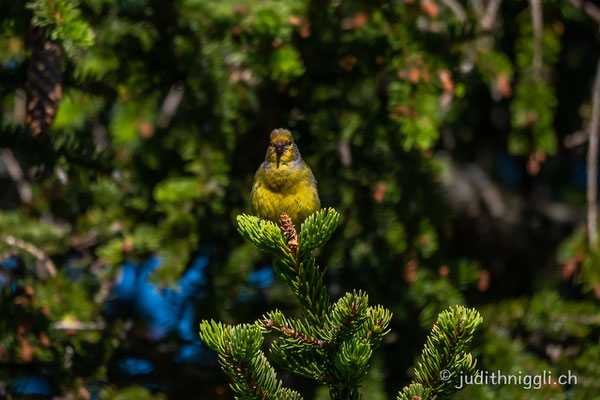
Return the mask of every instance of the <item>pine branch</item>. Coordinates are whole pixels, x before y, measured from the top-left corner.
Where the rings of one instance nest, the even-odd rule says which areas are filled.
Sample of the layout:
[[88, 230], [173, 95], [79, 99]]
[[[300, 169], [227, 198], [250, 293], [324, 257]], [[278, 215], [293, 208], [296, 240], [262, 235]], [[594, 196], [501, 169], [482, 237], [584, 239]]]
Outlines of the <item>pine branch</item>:
[[26, 7], [33, 11], [33, 25], [42, 28], [47, 27], [51, 28], [49, 34], [53, 40], [60, 40], [68, 53], [71, 53], [76, 47], [88, 46], [92, 45], [94, 41], [94, 34], [89, 24], [81, 18], [78, 0], [32, 0], [27, 3]]
[[306, 219], [302, 225], [299, 244], [301, 257], [309, 257], [311, 252], [320, 248], [330, 239], [337, 226], [339, 219], [339, 214], [332, 208], [323, 209], [313, 214]]
[[359, 399], [361, 396], [358, 390], [361, 380], [367, 372], [372, 354], [372, 350], [368, 341], [360, 338], [353, 337], [349, 340], [343, 341], [335, 353], [333, 361], [334, 371], [333, 375], [340, 383], [334, 386], [330, 385], [330, 395], [332, 399]]
[[389, 331], [388, 327], [392, 317], [392, 313], [380, 305], [373, 307], [368, 307], [366, 311], [367, 317], [366, 322], [362, 329], [362, 338], [363, 337], [370, 342], [373, 349], [377, 347], [382, 339]]
[[430, 396], [431, 390], [425, 390], [421, 384], [417, 383], [412, 383], [405, 387], [398, 395], [396, 400], [415, 400], [432, 399]]
[[[392, 313], [381, 306], [369, 307], [367, 293], [360, 291], [347, 293], [332, 305], [323, 282], [325, 270], [318, 267], [312, 253], [323, 246], [331, 237], [337, 225], [339, 214], [332, 209], [326, 209], [309, 216], [303, 225], [299, 235], [286, 213], [281, 216], [279, 227], [273, 223], [246, 215], [238, 216], [238, 232], [261, 250], [275, 255], [273, 266], [276, 277], [291, 289], [299, 301], [305, 320], [289, 319], [278, 310], [267, 313], [253, 325], [242, 325], [231, 327], [214, 322], [202, 322], [201, 335], [208, 345], [218, 351], [222, 367], [231, 378], [233, 390], [245, 398], [271, 398], [282, 390], [280, 384], [260, 348], [263, 340], [261, 334], [273, 333], [278, 337], [271, 345], [270, 354], [272, 361], [291, 372], [310, 378], [327, 386], [332, 400], [360, 400], [360, 384], [368, 370], [373, 351], [387, 332]], [[414, 382], [399, 394], [399, 399], [412, 398], [434, 399], [439, 395], [451, 392], [460, 372], [473, 373], [475, 366], [472, 356], [465, 351], [482, 319], [476, 311], [457, 306], [440, 314], [423, 351], [423, 359], [416, 368]], [[444, 381], [440, 376], [441, 370], [449, 370], [450, 380]]]
[[326, 331], [326, 338], [332, 341], [341, 337], [346, 337], [359, 331], [365, 321], [368, 317], [366, 312], [368, 305], [368, 296], [362, 291], [348, 293], [343, 297], [338, 300], [327, 317], [327, 322], [325, 327]]
[[312, 251], [322, 247], [331, 236], [337, 226], [339, 214], [331, 208], [322, 210], [308, 217], [303, 225], [299, 240], [294, 227], [286, 214], [282, 215], [280, 228], [270, 221], [265, 221], [253, 216], [243, 215], [238, 217], [238, 230], [243, 237], [250, 241], [263, 251], [274, 254], [276, 258], [273, 264], [276, 277], [283, 283], [289, 286], [298, 299], [303, 312], [310, 321], [321, 327], [325, 321], [325, 316], [330, 307], [330, 300], [323, 282], [325, 270], [317, 267], [315, 259], [311, 257]]
[[325, 320], [325, 316], [330, 307], [330, 300], [323, 282], [325, 270], [318, 267], [314, 259], [310, 259], [305, 262], [289, 264], [282, 260], [275, 260], [273, 264], [276, 277], [290, 288], [297, 298], [300, 304], [302, 313], [313, 323], [317, 326], [323, 326]]
[[272, 343], [270, 351], [270, 356], [274, 363], [287, 370], [296, 374], [315, 380], [320, 383], [330, 385], [337, 385], [338, 381], [331, 375], [330, 370], [331, 361], [329, 356], [328, 347], [323, 348], [318, 345], [308, 346], [298, 346], [293, 338], [281, 338]]
[[483, 320], [478, 311], [460, 306], [455, 306], [439, 314], [438, 319], [432, 329], [422, 353], [421, 360], [415, 369], [415, 377], [412, 384], [402, 390], [398, 395], [397, 400], [412, 400], [416, 396], [423, 400], [434, 400], [441, 396], [446, 396], [456, 391], [459, 375], [470, 375], [476, 372], [476, 362], [467, 351], [467, 346], [471, 343], [474, 334], [479, 328]]
[[202, 339], [209, 347], [218, 352], [221, 367], [231, 380], [231, 389], [239, 395], [241, 399], [269, 399], [302, 400], [301, 396], [296, 392], [282, 387], [281, 381], [277, 379], [275, 372], [260, 349], [263, 341], [263, 337], [259, 328], [252, 325], [244, 324], [233, 327], [213, 321], [203, 321], [200, 325], [200, 335]]
[[278, 335], [278, 339], [271, 345], [271, 355], [275, 363], [292, 372], [306, 377], [314, 379], [323, 384], [334, 384], [336, 381], [325, 366], [331, 364], [330, 358], [333, 348], [333, 343], [324, 341], [322, 337], [322, 332], [318, 331], [306, 321], [295, 320], [286, 318], [278, 309], [266, 314], [263, 319], [256, 322], [264, 333], [274, 333]]
[[301, 346], [308, 344], [317, 346], [318, 348], [322, 348], [325, 344], [324, 340], [320, 339], [317, 332], [308, 324], [302, 321], [286, 318], [280, 310], [276, 310], [266, 314], [263, 319], [256, 322], [256, 325], [265, 333], [275, 332], [290, 339], [295, 340], [295, 343]]
[[257, 217], [243, 214], [237, 217], [238, 231], [242, 237], [251, 242], [262, 251], [274, 254], [277, 258], [285, 260], [286, 262], [295, 264], [295, 260], [288, 248], [284, 237], [279, 227], [270, 221], [262, 220]]

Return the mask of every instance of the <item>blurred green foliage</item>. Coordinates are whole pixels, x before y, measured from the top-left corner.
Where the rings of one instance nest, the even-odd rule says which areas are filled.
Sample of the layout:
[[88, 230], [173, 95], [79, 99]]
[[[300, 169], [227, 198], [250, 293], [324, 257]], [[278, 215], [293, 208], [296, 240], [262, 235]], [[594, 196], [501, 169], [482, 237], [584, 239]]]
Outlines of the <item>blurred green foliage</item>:
[[[18, 269], [1, 272], [7, 282], [1, 291], [0, 379], [8, 384], [21, 375], [52, 371], [51, 394], [82, 398], [102, 382], [101, 398], [139, 398], [163, 391], [170, 398], [218, 398], [229, 395], [217, 368], [167, 362], [179, 344], [173, 337], [149, 344], [145, 325], [131, 317], [105, 323], [103, 312], [124, 261], [140, 262], [158, 253], [164, 262], [150, 277], [160, 288], [173, 287], [198, 254], [211, 254], [206, 285], [207, 296], [196, 304], [196, 319], [213, 318], [233, 323], [254, 321], [269, 305], [292, 311], [296, 303], [278, 283], [250, 298], [242, 295], [249, 274], [271, 261], [235, 235], [235, 216], [249, 211], [249, 193], [254, 172], [262, 160], [271, 128], [289, 127], [317, 179], [323, 206], [336, 208], [341, 216], [339, 228], [319, 257], [330, 269], [325, 276], [333, 298], [351, 289], [361, 289], [394, 313], [390, 334], [366, 378], [370, 398], [390, 397], [412, 379], [410, 369], [437, 314], [449, 305], [464, 304], [481, 309], [485, 321], [476, 356], [485, 370], [576, 372], [582, 384], [529, 390], [514, 386], [468, 388], [456, 396], [502, 399], [533, 398], [592, 398], [596, 393], [597, 325], [600, 258], [587, 248], [584, 232], [576, 228], [585, 202], [581, 182], [585, 146], [564, 147], [566, 137], [586, 127], [590, 116], [589, 93], [598, 52], [596, 23], [568, 2], [544, 2], [540, 71], [533, 71], [534, 35], [528, 2], [503, 1], [496, 13], [492, 1], [453, 2], [376, 0], [252, 1], [214, 0], [35, 0], [0, 3], [0, 233], [25, 241], [49, 256], [58, 273], [44, 273], [46, 260], [0, 240], [0, 257], [18, 257]], [[62, 63], [64, 96], [49, 136], [32, 139], [25, 126], [25, 89], [31, 25], [44, 25], [66, 50]], [[155, 386], [112, 391], [138, 383], [118, 371], [115, 360], [126, 353], [146, 354], [163, 367], [147, 378]], [[308, 398], [321, 395], [309, 383], [294, 380], [285, 383]], [[66, 323], [92, 324], [95, 329], [65, 329]], [[14, 158], [21, 174], [7, 167]], [[555, 204], [567, 212], [554, 217]]]

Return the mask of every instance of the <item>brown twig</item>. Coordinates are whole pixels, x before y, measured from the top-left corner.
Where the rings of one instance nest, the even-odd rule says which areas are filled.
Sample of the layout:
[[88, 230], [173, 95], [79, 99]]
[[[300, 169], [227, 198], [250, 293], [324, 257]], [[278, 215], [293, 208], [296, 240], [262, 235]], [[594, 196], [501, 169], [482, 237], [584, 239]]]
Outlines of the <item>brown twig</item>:
[[271, 319], [265, 319], [260, 322], [267, 328], [270, 329], [274, 329], [290, 337], [304, 341], [304, 342], [313, 344], [320, 348], [322, 348], [325, 342], [323, 340], [309, 336], [302, 332], [300, 332], [282, 325], [278, 325]]
[[6, 234], [0, 234], [0, 241], [11, 247], [13, 247], [24, 251], [34, 256], [38, 260], [39, 264], [43, 266], [47, 274], [51, 277], [56, 276], [56, 268], [54, 264], [47, 255], [47, 254], [37, 247], [30, 243], [26, 242], [22, 240]]
[[485, 31], [492, 29], [496, 20], [496, 17], [502, 0], [490, 0], [485, 9], [484, 13], [479, 20], [480, 25]]
[[535, 78], [541, 77], [541, 72], [543, 64], [543, 50], [542, 46], [543, 32], [543, 17], [541, 0], [529, 0], [531, 17], [533, 29], [533, 58], [532, 63], [534, 75]]
[[25, 203], [31, 203], [33, 196], [31, 188], [25, 177], [25, 175], [19, 163], [13, 154], [10, 149], [3, 149], [0, 153], [0, 160], [5, 166], [8, 173], [12, 180], [16, 183], [20, 198]]
[[566, 148], [572, 148], [581, 145], [585, 143], [589, 140], [589, 131], [583, 129], [566, 136], [563, 141], [563, 143]]
[[588, 229], [588, 237], [590, 248], [596, 249], [598, 244], [597, 229], [597, 190], [598, 168], [598, 139], [600, 124], [600, 60], [599, 60], [593, 87], [592, 96], [592, 112], [589, 131], [590, 135], [587, 158], [587, 189], [588, 217], [587, 225]]
[[103, 330], [107, 327], [104, 321], [94, 322], [83, 322], [74, 320], [72, 321], [62, 321], [54, 322], [52, 325], [53, 328], [59, 330], [70, 330], [74, 331], [91, 330]]
[[179, 82], [171, 87], [162, 105], [160, 113], [158, 118], [157, 125], [162, 128], [166, 128], [169, 124], [172, 118], [176, 112], [183, 98], [185, 90], [183, 83]]

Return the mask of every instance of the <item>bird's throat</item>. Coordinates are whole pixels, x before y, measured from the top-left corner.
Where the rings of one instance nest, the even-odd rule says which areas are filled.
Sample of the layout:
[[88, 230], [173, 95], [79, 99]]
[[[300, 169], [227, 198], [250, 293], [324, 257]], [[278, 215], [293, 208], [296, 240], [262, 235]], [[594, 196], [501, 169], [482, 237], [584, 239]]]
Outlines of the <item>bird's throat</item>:
[[272, 167], [266, 170], [262, 179], [266, 187], [276, 192], [279, 192], [283, 190], [287, 190], [297, 184], [303, 175], [300, 169], [292, 169], [286, 163], [281, 162], [279, 168], [275, 168], [277, 163], [273, 163]]

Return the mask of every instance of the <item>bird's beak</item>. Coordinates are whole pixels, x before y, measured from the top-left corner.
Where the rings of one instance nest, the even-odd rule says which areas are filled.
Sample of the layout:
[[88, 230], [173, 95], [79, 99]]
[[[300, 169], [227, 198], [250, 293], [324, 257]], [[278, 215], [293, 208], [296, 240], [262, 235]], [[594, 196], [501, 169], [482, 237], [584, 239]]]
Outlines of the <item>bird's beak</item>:
[[282, 143], [277, 143], [273, 146], [275, 147], [277, 164], [277, 168], [279, 168], [281, 155], [283, 154], [284, 150], [284, 144]]

